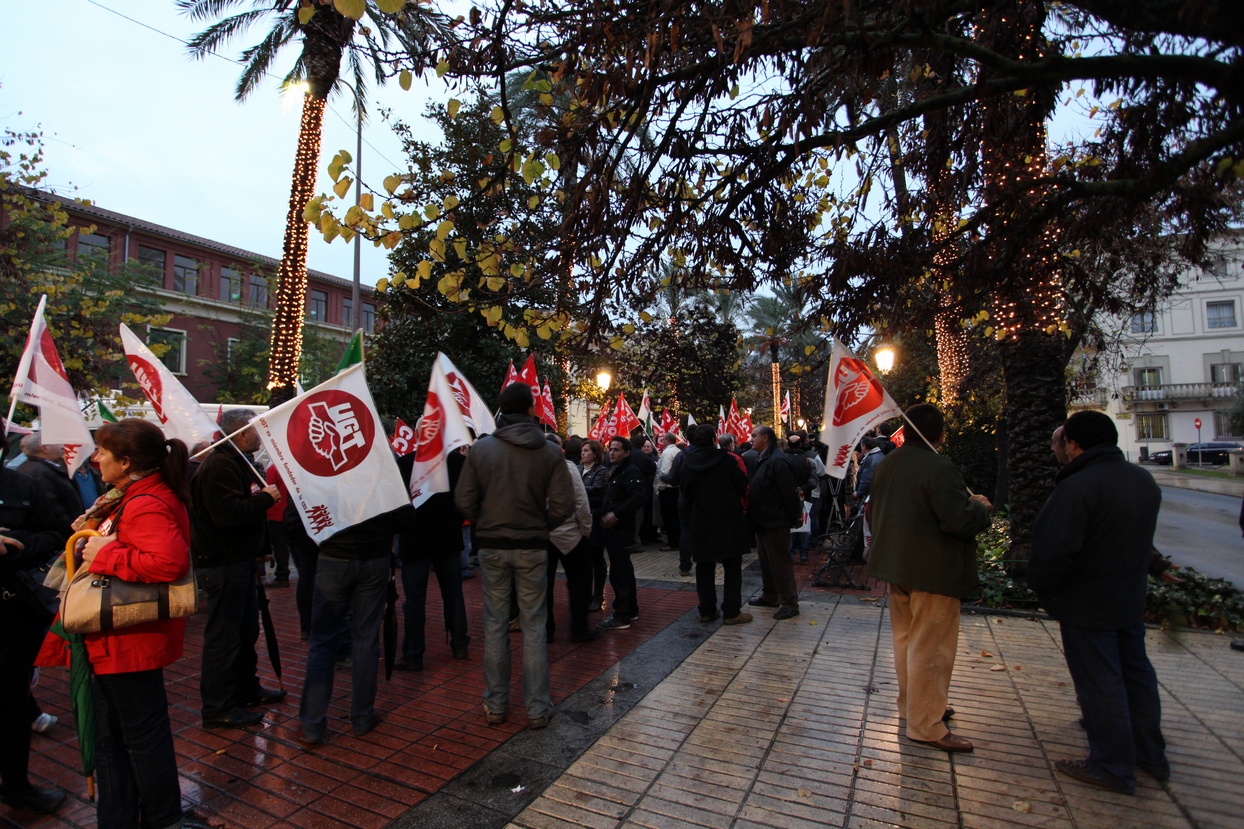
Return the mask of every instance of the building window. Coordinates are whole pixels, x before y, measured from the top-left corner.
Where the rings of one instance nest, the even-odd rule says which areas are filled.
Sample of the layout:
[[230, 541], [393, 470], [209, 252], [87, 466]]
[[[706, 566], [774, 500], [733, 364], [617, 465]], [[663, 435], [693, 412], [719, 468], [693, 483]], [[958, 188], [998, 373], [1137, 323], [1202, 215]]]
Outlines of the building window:
[[154, 328], [150, 328], [148, 334], [148, 345], [168, 345], [167, 349], [160, 359], [174, 374], [182, 375], [186, 374], [186, 332], [177, 330]]
[[362, 327], [365, 333], [373, 333], [375, 324], [376, 308], [374, 304], [364, 303], [362, 307]]
[[262, 276], [255, 274], [251, 274], [249, 282], [248, 304], [253, 307], [267, 308], [268, 302], [268, 290], [266, 281]]
[[1134, 368], [1135, 385], [1144, 388], [1159, 388], [1162, 384], [1161, 367], [1150, 367], [1148, 368]]
[[1233, 328], [1237, 326], [1234, 300], [1208, 302], [1206, 307], [1207, 311], [1207, 328], [1214, 329]]
[[158, 283], [159, 287], [163, 285], [163, 276], [165, 272], [166, 258], [166, 252], [163, 250], [140, 245], [138, 248], [138, 257], [139, 262], [154, 269], [159, 272], [160, 278]]
[[326, 291], [311, 289], [309, 293], [307, 310], [308, 318], [316, 321], [325, 322], [327, 315], [327, 309], [328, 299]]
[[181, 255], [174, 255], [172, 290], [189, 295], [197, 295], [198, 285], [198, 270], [199, 264], [197, 260]]
[[1155, 311], [1148, 310], [1134, 313], [1131, 319], [1130, 328], [1131, 333], [1138, 334], [1157, 333], [1156, 316]]
[[1233, 429], [1230, 424], [1230, 419], [1227, 412], [1217, 411], [1214, 414], [1214, 419], [1215, 437], [1218, 439], [1239, 439], [1244, 438], [1244, 434], [1240, 434], [1240, 430]]
[[347, 328], [353, 328], [354, 324], [354, 316], [353, 301], [351, 297], [342, 298], [342, 325]]
[[77, 252], [79, 260], [84, 257], [99, 256], [107, 258], [110, 252], [110, 239], [106, 236], [97, 233], [91, 234], [80, 233], [78, 237]]
[[242, 295], [243, 275], [235, 269], [222, 266], [220, 282], [220, 300], [232, 303], [240, 302]]
[[1169, 441], [1169, 432], [1168, 415], [1164, 413], [1135, 414], [1137, 441]]
[[1216, 364], [1211, 365], [1211, 382], [1216, 384], [1223, 383], [1240, 383], [1244, 366], [1238, 363]]

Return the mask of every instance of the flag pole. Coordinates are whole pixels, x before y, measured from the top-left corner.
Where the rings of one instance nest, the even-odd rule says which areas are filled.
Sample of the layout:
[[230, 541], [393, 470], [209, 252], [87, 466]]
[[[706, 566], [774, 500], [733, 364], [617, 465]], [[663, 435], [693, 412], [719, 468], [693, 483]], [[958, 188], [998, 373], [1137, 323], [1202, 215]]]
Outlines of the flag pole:
[[[923, 434], [915, 424], [910, 421], [905, 412], [901, 412], [901, 416], [904, 422], [912, 428], [924, 443], [933, 451], [937, 454], [940, 454], [936, 448]], [[967, 487], [965, 482], [965, 487], [970, 497], [976, 495], [970, 487]]]
[[247, 466], [252, 472], [263, 487], [269, 486], [268, 483], [250, 463], [245, 457], [245, 454], [236, 445], [232, 443], [232, 439], [243, 432], [252, 427], [252, 421], [230, 434], [220, 439], [196, 453], [190, 456], [191, 461], [204, 455], [223, 443], [229, 442], [242, 458], [247, 461]]

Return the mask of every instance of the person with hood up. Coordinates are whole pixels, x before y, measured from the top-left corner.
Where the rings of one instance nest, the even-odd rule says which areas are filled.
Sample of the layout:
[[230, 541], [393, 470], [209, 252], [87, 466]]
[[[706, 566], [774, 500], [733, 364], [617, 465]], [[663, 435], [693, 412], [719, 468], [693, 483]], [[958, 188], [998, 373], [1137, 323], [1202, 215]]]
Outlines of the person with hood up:
[[[715, 428], [708, 423], [693, 427], [690, 447], [685, 451], [681, 471], [681, 494], [686, 503], [692, 527], [692, 556], [695, 563], [696, 582], [701, 622], [710, 622], [722, 616], [725, 625], [745, 624], [752, 621], [751, 613], [741, 612], [741, 559], [748, 551], [747, 528], [743, 503], [748, 491], [748, 478], [740, 458], [732, 453], [714, 447]], [[717, 563], [723, 566], [724, 581], [720, 615], [718, 611], [715, 583]]]
[[552, 717], [545, 631], [547, 616], [547, 548], [551, 532], [575, 513], [575, 492], [561, 449], [546, 441], [534, 416], [534, 398], [530, 387], [518, 381], [502, 390], [496, 431], [479, 439], [468, 453], [454, 497], [459, 512], [475, 526], [483, 584], [485, 697], [484, 710], [489, 725], [506, 722], [511, 668], [508, 622], [512, 590], [517, 594], [523, 637], [523, 682], [529, 728], [544, 728]]

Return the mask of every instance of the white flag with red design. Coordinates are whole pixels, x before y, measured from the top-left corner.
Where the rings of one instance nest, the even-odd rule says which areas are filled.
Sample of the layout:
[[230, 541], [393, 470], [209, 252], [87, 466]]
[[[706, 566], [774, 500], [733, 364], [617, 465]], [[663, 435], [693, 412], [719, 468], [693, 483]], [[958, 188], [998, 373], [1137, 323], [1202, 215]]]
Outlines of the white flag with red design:
[[96, 449], [79, 403], [45, 322], [46, 295], [42, 295], [33, 318], [25, 348], [21, 356], [10, 396], [14, 403], [21, 402], [39, 407], [41, 439], [46, 444], [64, 445], [67, 474], [72, 477], [78, 467], [85, 463]]
[[346, 528], [409, 503], [407, 492], [365, 380], [363, 363], [351, 366], [319, 385], [256, 418], [251, 422], [278, 471], [311, 539], [319, 544]]
[[[468, 427], [478, 436], [492, 433], [496, 427], [494, 415], [482, 397], [445, 354], [438, 352], [437, 363], [444, 374], [446, 382]], [[514, 372], [512, 362], [509, 370], [516, 380], [518, 375]]]
[[727, 421], [724, 407], [719, 406], [719, 418], [717, 428], [717, 436], [719, 437], [726, 433], [727, 425]]
[[781, 403], [780, 415], [780, 419], [789, 423], [789, 421], [791, 406], [790, 392], [787, 391]]
[[557, 424], [553, 399], [550, 387], [546, 378], [543, 382], [543, 387], [537, 402], [537, 409], [540, 421], [545, 424], [556, 429]]
[[157, 417], [167, 438], [182, 440], [190, 450], [201, 441], [212, 442], [219, 429], [194, 398], [168, 369], [126, 325], [120, 324], [120, 334], [127, 361], [139, 385]]
[[390, 440], [390, 446], [399, 458], [415, 451], [415, 430], [400, 418], [396, 419], [394, 434]]
[[417, 425], [417, 439], [414, 464], [410, 480], [409, 493], [413, 504], [418, 507], [434, 494], [450, 491], [447, 457], [453, 451], [472, 442], [463, 408], [457, 399], [439, 357], [433, 366], [423, 413]]
[[828, 474], [839, 479], [845, 478], [853, 449], [868, 430], [892, 417], [901, 416], [902, 412], [865, 364], [834, 337], [819, 440], [829, 447], [826, 468]]

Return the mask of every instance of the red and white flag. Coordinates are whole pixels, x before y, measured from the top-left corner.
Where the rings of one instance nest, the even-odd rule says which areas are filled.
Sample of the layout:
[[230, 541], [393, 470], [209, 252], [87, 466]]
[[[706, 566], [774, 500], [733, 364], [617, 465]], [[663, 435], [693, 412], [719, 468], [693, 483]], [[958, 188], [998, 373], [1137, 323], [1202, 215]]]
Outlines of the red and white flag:
[[363, 364], [359, 362], [305, 393], [267, 412], [252, 421], [311, 537], [317, 544], [362, 521], [404, 506], [410, 501], [365, 380]]
[[166, 437], [180, 439], [190, 448], [203, 441], [212, 442], [219, 429], [199, 404], [170, 371], [125, 324], [120, 324], [120, 334], [127, 361], [138, 383], [160, 422]]
[[753, 427], [750, 415], [745, 413], [741, 415], [740, 420], [739, 432], [736, 436], [739, 443], [751, 441]]
[[719, 406], [719, 419], [717, 429], [717, 436], [719, 437], [727, 432], [727, 421], [724, 407]]
[[624, 394], [620, 393], [611, 424], [610, 433], [606, 436], [611, 439], [615, 437], [621, 437], [629, 439], [631, 432], [642, 425], [625, 399]]
[[731, 406], [727, 415], [726, 426], [726, 431], [741, 441], [742, 421], [737, 404], [736, 398], [732, 397]]
[[828, 474], [839, 479], [845, 478], [853, 449], [867, 431], [883, 421], [903, 413], [864, 363], [834, 337], [819, 439], [829, 447], [826, 468]]
[[417, 425], [417, 439], [414, 464], [410, 480], [409, 493], [413, 504], [418, 507], [434, 494], [451, 491], [447, 460], [448, 455], [462, 446], [471, 444], [472, 440], [461, 406], [457, 403], [454, 393], [439, 359], [433, 366], [423, 413]]
[[[72, 477], [77, 469], [89, 459], [96, 449], [79, 403], [45, 322], [46, 295], [42, 295], [35, 313], [10, 395], [14, 407], [18, 401], [39, 407], [41, 440], [46, 444], [64, 445], [67, 474]], [[12, 422], [12, 406], [6, 423]]]
[[780, 415], [780, 419], [789, 423], [791, 405], [790, 392], [787, 391], [781, 404]]
[[519, 379], [527, 384], [532, 389], [533, 399], [537, 400], [541, 397], [541, 392], [534, 357], [534, 355], [529, 355], [522, 369], [518, 375]]
[[[492, 433], [496, 427], [494, 415], [482, 397], [445, 354], [438, 352], [437, 361], [467, 426], [471, 428], [477, 436]], [[517, 379], [511, 362], [510, 372]]]
[[660, 427], [661, 435], [670, 434], [678, 435], [679, 431], [679, 424], [677, 416], [668, 409], [663, 409]]
[[891, 436], [890, 439], [896, 448], [903, 445], [905, 441], [905, 436], [904, 427], [900, 426]]
[[405, 423], [400, 417], [396, 419], [394, 434], [390, 440], [390, 446], [399, 458], [415, 451], [415, 430]]
[[595, 440], [602, 443], [606, 438], [606, 432], [609, 427], [610, 419], [611, 401], [606, 401], [595, 423], [590, 430], [588, 435], [589, 439]]
[[519, 376], [513, 365], [513, 361], [511, 359], [506, 377], [501, 388], [501, 392], [510, 385], [519, 380]]
[[557, 424], [553, 398], [550, 387], [546, 378], [543, 382], [542, 390], [537, 402], [537, 411], [541, 422], [555, 429]]

